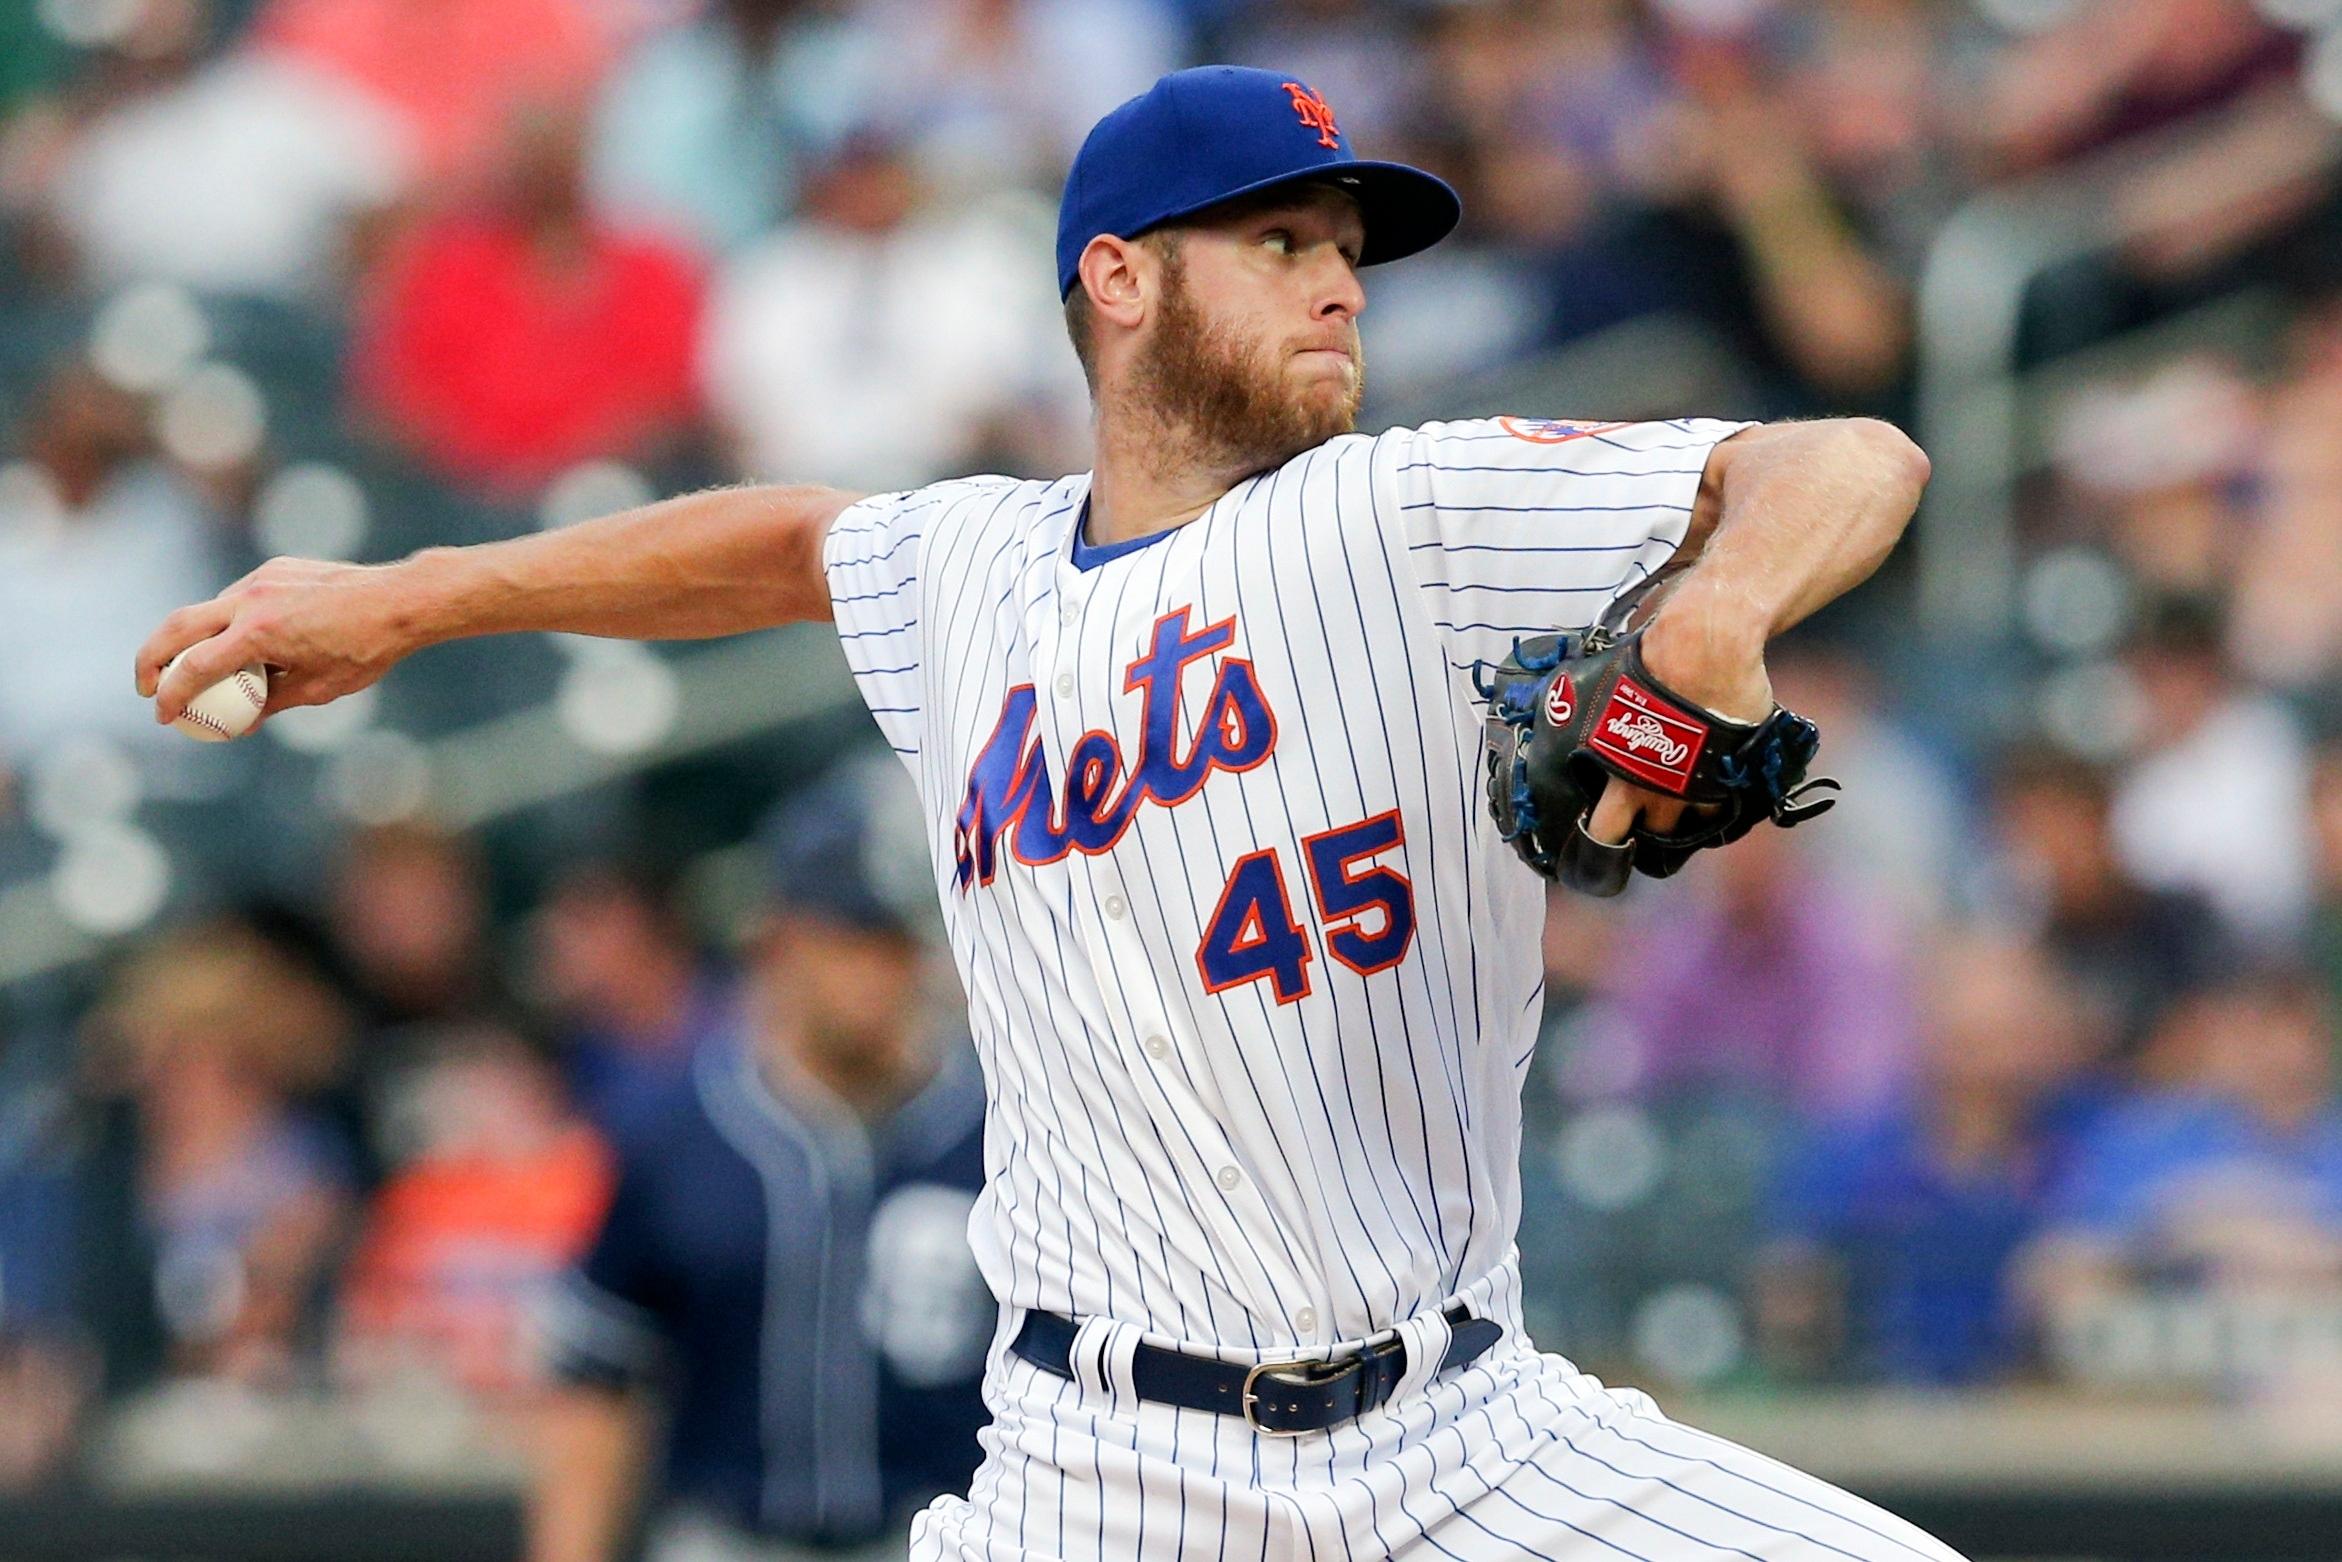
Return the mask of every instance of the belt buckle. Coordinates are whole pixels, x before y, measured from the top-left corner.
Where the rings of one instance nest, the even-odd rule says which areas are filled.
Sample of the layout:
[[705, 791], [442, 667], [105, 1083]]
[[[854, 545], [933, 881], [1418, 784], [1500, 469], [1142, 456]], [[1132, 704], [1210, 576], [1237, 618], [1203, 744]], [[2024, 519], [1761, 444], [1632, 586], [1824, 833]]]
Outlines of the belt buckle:
[[1264, 1425], [1256, 1416], [1255, 1409], [1260, 1397], [1256, 1388], [1258, 1380], [1265, 1374], [1291, 1372], [1307, 1373], [1309, 1369], [1345, 1365], [1317, 1361], [1294, 1360], [1258, 1363], [1248, 1370], [1243, 1380], [1240, 1397], [1240, 1407], [1244, 1421], [1256, 1434], [1274, 1437], [1298, 1437], [1306, 1434], [1311, 1428], [1280, 1429]]

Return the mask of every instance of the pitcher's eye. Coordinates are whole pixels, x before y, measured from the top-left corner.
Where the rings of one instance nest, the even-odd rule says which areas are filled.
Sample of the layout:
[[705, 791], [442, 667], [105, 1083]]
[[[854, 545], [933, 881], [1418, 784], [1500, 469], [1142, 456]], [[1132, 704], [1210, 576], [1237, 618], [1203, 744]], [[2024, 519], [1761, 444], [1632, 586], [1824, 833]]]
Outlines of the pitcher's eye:
[[1293, 237], [1290, 231], [1280, 228], [1270, 230], [1262, 236], [1262, 242], [1278, 252], [1285, 254], [1292, 253], [1294, 246]]

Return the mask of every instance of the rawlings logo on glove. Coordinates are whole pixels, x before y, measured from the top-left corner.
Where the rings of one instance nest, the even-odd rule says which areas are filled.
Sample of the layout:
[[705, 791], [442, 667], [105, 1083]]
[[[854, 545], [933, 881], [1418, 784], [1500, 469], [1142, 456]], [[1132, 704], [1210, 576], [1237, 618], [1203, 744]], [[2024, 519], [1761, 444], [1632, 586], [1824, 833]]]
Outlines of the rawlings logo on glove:
[[[1658, 719], [1646, 713], [1632, 715], [1622, 712], [1610, 718], [1603, 731], [1622, 744], [1630, 757], [1638, 751], [1649, 751], [1672, 773], [1688, 773], [1688, 758], [1693, 751], [1691, 744], [1673, 741], [1667, 736]], [[1597, 747], [1612, 747], [1596, 738]]]
[[1558, 725], [1569, 721], [1575, 712], [1573, 683], [1571, 679], [1565, 674], [1554, 679], [1548, 689], [1545, 700], [1546, 717], [1549, 723]]
[[1673, 721], [1652, 708], [1651, 695], [1622, 676], [1612, 695], [1611, 704], [1587, 741], [1663, 790], [1677, 791], [1690, 771], [1707, 733], [1694, 723]]
[[[1731, 844], [1765, 819], [1789, 828], [1832, 807], [1833, 780], [1805, 777], [1820, 740], [1815, 724], [1778, 706], [1760, 723], [1735, 722], [1677, 695], [1652, 676], [1641, 660], [1639, 631], [1618, 631], [1639, 593], [1629, 593], [1584, 637], [1553, 635], [1523, 641], [1479, 686], [1488, 704], [1484, 745], [1489, 802], [1502, 834], [1533, 869], [1585, 893], [1612, 897], [1624, 889], [1631, 871], [1668, 877], [1701, 848]], [[1639, 824], [1623, 843], [1595, 842], [1585, 828], [1603, 791], [1613, 776], [1690, 803], [1676, 830], [1663, 834]]]

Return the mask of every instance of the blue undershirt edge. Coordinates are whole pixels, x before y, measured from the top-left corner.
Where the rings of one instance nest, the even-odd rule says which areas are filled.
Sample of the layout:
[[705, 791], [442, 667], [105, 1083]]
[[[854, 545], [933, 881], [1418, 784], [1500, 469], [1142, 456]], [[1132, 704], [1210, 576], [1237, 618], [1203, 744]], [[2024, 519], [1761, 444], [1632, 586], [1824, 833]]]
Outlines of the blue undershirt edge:
[[1180, 529], [1177, 525], [1156, 532], [1107, 544], [1091, 544], [1084, 537], [1089, 517], [1089, 504], [1086, 498], [1072, 535], [1071, 562], [1077, 570], [1087, 571], [1115, 558], [1138, 550], [1172, 535]]

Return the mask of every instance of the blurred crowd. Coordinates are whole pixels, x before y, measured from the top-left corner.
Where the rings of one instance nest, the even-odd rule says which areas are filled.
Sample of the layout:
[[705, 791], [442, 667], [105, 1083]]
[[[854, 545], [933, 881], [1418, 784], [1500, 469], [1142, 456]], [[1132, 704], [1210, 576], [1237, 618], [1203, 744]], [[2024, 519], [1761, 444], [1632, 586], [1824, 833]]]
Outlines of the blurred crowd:
[[[1530, 1085], [1527, 1259], [1543, 1342], [1596, 1366], [1680, 1382], [2117, 1383], [2258, 1396], [2342, 1379], [2342, 439], [2342, 286], [2332, 165], [2342, 54], [2325, 6], [2222, 0], [41, 0], [0, 7], [0, 671], [0, 890], [89, 839], [121, 774], [168, 807], [189, 762], [127, 691], [131, 651], [160, 617], [277, 549], [365, 558], [515, 532], [679, 485], [767, 477], [889, 489], [973, 469], [1052, 474], [1086, 465], [1083, 385], [1047, 281], [1056, 184], [1087, 124], [1166, 70], [1204, 58], [1277, 65], [1313, 84], [1366, 154], [1419, 161], [1464, 193], [1465, 228], [1424, 259], [1368, 279], [1369, 416], [1432, 417], [1491, 378], [1670, 321], [1728, 367], [1729, 406], [1619, 408], [1607, 382], [1533, 413], [1915, 414], [1923, 372], [1919, 292], [1943, 225], [1982, 194], [2075, 176], [2122, 240], [2045, 273], [2029, 297], [2022, 584], [2005, 644], [1920, 646], [1892, 569], [1857, 615], [1781, 646], [1778, 692], [1817, 721], [1848, 800], [1816, 829], [1768, 832], [1618, 906], [1554, 902], [1544, 1043]], [[249, 850], [188, 843], [200, 872], [142, 906], [83, 896], [105, 948], [55, 1003], [0, 1014], [0, 1484], [59, 1468], [94, 1404], [179, 1379], [351, 1388], [420, 1372], [489, 1407], [525, 1404], [555, 1381], [535, 1311], [598, 1239], [630, 1143], [696, 1058], [730, 1035], [759, 957], [708, 919], [675, 847], [704, 791], [631, 790], [559, 861], [370, 804], [355, 822], [301, 790]], [[458, 720], [487, 674], [416, 695], [415, 723]], [[44, 783], [48, 759], [114, 755]]]

